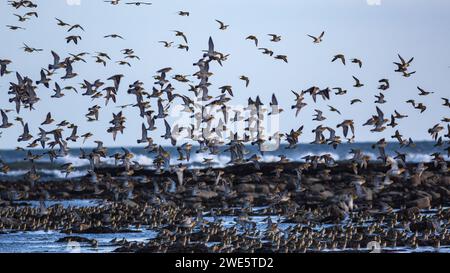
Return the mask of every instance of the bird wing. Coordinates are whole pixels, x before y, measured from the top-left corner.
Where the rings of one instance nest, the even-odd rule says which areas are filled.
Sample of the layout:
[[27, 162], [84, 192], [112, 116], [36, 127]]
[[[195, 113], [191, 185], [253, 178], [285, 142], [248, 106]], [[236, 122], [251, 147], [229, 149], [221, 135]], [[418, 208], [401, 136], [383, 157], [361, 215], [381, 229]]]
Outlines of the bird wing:
[[342, 128], [343, 126], [343, 131], [344, 137], [347, 137], [348, 132], [348, 128], [349, 129], [347, 125], [343, 125]]
[[8, 123], [8, 118], [6, 114], [3, 110], [1, 110], [2, 122], [4, 125]]
[[402, 64], [405, 64], [405, 60], [402, 58], [400, 54], [398, 54], [399, 59], [401, 60]]
[[353, 124], [351, 124], [349, 125], [352, 132], [353, 136], [355, 135], [355, 129]]
[[147, 130], [144, 123], [142, 123], [142, 139], [147, 139]]
[[382, 121], [384, 120], [384, 114], [381, 110], [381, 109], [378, 108], [380, 107], [376, 107], [377, 112], [379, 120]]
[[272, 95], [272, 100], [271, 104], [274, 105], [278, 105], [278, 104], [275, 94]]
[[213, 37], [209, 37], [209, 41], [208, 44], [209, 46], [208, 51], [209, 53], [213, 53], [214, 51], [214, 44], [212, 38]]
[[51, 51], [52, 56], [53, 54], [54, 61], [54, 65], [58, 65], [60, 61], [60, 58], [58, 54], [53, 51]]

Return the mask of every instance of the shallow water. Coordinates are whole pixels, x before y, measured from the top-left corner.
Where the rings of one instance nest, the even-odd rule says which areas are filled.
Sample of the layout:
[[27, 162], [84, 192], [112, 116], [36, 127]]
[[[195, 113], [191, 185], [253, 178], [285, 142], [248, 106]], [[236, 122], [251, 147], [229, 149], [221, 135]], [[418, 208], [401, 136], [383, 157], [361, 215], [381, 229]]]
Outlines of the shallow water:
[[[44, 201], [45, 206], [48, 207], [59, 205], [63, 206], [64, 208], [71, 207], [94, 207], [104, 205], [108, 203], [109, 202], [99, 199], [75, 199], [71, 200], [50, 200]], [[41, 202], [37, 201], [21, 201], [20, 204], [26, 204], [33, 207], [39, 207]]]
[[144, 241], [155, 237], [157, 233], [151, 230], [141, 229], [141, 232], [137, 233], [131, 233], [119, 234], [115, 233], [109, 234], [81, 234], [78, 236], [90, 239], [94, 239], [98, 241], [98, 247], [95, 248], [86, 243], [78, 243], [74, 242], [68, 243], [57, 243], [56, 241], [69, 235], [55, 231], [47, 231], [20, 232], [5, 234], [0, 234], [0, 253], [105, 253], [110, 252], [119, 247], [110, 242], [115, 238], [120, 239], [124, 238], [130, 241]]
[[[142, 242], [156, 237], [157, 232], [146, 229], [140, 229], [140, 233], [106, 234], [81, 234], [78, 236], [90, 239], [94, 239], [98, 241], [98, 247], [95, 248], [86, 243], [57, 243], [56, 241], [68, 235], [54, 231], [47, 231], [20, 232], [5, 234], [0, 234], [0, 253], [106, 253], [111, 252], [120, 247], [110, 242], [115, 238], [120, 239], [124, 238], [128, 241]], [[396, 247], [398, 248], [387, 247], [381, 250], [383, 252], [407, 253], [422, 252], [427, 252], [450, 253], [450, 246], [444, 246], [438, 249], [431, 247], [420, 247], [413, 249], [406, 247]], [[231, 216], [223, 218], [225, 225], [233, 225], [234, 221], [230, 220]], [[360, 251], [367, 252], [368, 248], [355, 249], [347, 248], [346, 252]], [[264, 230], [267, 225], [259, 222], [257, 226], [259, 230]], [[343, 250], [333, 249], [324, 249], [323, 252], [340, 252]], [[284, 229], [292, 224], [281, 224], [279, 228]]]
[[[74, 242], [68, 243], [57, 243], [56, 241], [67, 236], [66, 234], [55, 231], [49, 231], [17, 232], [5, 234], [0, 234], [0, 253], [107, 253], [112, 252], [120, 246], [110, 243], [115, 238], [119, 240], [124, 238], [128, 241], [143, 242], [156, 237], [157, 231], [141, 228], [138, 233], [121, 233], [99, 234], [83, 234], [73, 235], [90, 239], [94, 239], [98, 241], [98, 246], [94, 248], [89, 243], [78, 243]], [[450, 246], [443, 246], [438, 249], [431, 247], [420, 247], [413, 249], [406, 247], [396, 247], [398, 248], [387, 247], [381, 250], [381, 252], [409, 253], [420, 252], [429, 252], [450, 253]], [[266, 216], [260, 216], [256, 217], [250, 217], [251, 220], [256, 222], [257, 229], [263, 231], [267, 228]], [[222, 216], [217, 218], [222, 220], [225, 227], [230, 227], [235, 225], [237, 221], [237, 217], [233, 216]], [[368, 248], [355, 249], [347, 248], [344, 252], [369, 252]], [[283, 230], [295, 224], [279, 224], [279, 228]], [[323, 249], [322, 252], [342, 252], [342, 250], [336, 249]], [[279, 216], [271, 216], [272, 221], [276, 222]], [[214, 221], [208, 217], [205, 217], [205, 220]]]

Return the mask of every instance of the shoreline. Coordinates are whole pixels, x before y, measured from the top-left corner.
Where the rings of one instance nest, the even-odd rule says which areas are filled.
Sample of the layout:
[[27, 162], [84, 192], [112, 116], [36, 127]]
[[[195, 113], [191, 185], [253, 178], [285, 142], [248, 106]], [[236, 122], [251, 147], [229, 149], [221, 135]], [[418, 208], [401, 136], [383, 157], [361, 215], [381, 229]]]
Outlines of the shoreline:
[[[429, 192], [430, 204], [446, 206], [450, 204], [450, 174], [442, 173], [442, 169], [430, 163], [423, 164], [426, 168], [418, 179], [413, 171], [419, 166], [415, 163], [407, 163], [404, 174], [390, 177], [391, 185], [384, 185], [383, 181], [390, 167], [380, 162], [369, 162], [367, 168], [363, 169], [358, 168], [356, 176], [351, 161], [338, 161], [334, 167], [329, 167], [324, 164], [318, 164], [316, 168], [305, 168], [307, 163], [297, 162], [277, 163], [258, 163], [259, 170], [253, 163], [231, 165], [224, 168], [187, 169], [183, 171], [183, 185], [181, 185], [174, 170], [159, 173], [155, 170], [142, 169], [134, 171], [132, 175], [128, 176], [121, 175], [126, 170], [122, 167], [111, 167], [96, 169], [96, 183], [89, 174], [79, 178], [54, 181], [36, 182], [32, 185], [23, 179], [15, 181], [0, 181], [0, 189], [4, 192], [8, 190], [13, 190], [26, 193], [20, 200], [42, 200], [42, 191], [45, 190], [49, 200], [94, 199], [115, 200], [107, 191], [102, 179], [109, 179], [113, 183], [119, 184], [126, 181], [130, 183], [136, 200], [141, 203], [145, 202], [141, 193], [152, 193], [155, 181], [162, 195], [166, 194], [175, 201], [184, 197], [197, 186], [196, 190], [207, 190], [210, 195], [215, 192], [220, 192], [215, 196], [210, 198], [204, 197], [203, 201], [219, 196], [223, 189], [222, 184], [227, 184], [228, 190], [249, 196], [253, 194], [259, 206], [270, 205], [271, 199], [263, 200], [261, 194], [266, 196], [270, 193], [289, 194], [295, 198], [292, 199], [300, 204], [306, 204], [308, 200], [315, 201], [314, 197], [307, 195], [305, 203], [298, 196], [305, 197], [305, 193], [329, 191], [333, 194], [348, 191], [356, 192], [356, 186], [352, 183], [358, 180], [365, 180], [362, 189], [371, 191], [372, 198], [364, 198], [368, 202], [375, 203], [380, 199], [397, 209], [402, 205], [407, 205], [407, 201], [413, 201], [413, 195], [423, 195]], [[174, 181], [177, 187], [176, 192], [164, 192], [163, 187], [168, 181]], [[382, 196], [388, 192], [393, 192], [400, 196], [406, 193], [403, 204], [401, 198], [393, 198], [391, 202]], [[301, 181], [297, 182], [298, 177], [296, 171], [301, 168]], [[9, 198], [3, 194], [1, 200], [5, 201]], [[219, 173], [221, 180], [218, 184], [216, 180]], [[409, 178], [404, 178], [405, 172], [409, 172]], [[357, 198], [354, 202], [359, 203], [362, 198]], [[101, 194], [97, 192], [103, 190]]]
[[[156, 232], [156, 236], [145, 241], [112, 240], [107, 246], [114, 246], [114, 252], [175, 252], [179, 253], [234, 252], [318, 252], [323, 250], [349, 252], [369, 252], [368, 245], [375, 243], [390, 253], [402, 248], [432, 247], [436, 250], [450, 247], [450, 177], [448, 173], [430, 163], [423, 165], [409, 163], [401, 174], [389, 176], [389, 184], [385, 179], [392, 167], [370, 161], [366, 169], [357, 168], [357, 176], [351, 162], [338, 162], [338, 166], [330, 168], [321, 163], [314, 168], [305, 163], [290, 162], [286, 163], [260, 163], [259, 170], [253, 163], [217, 168], [184, 170], [182, 186], [175, 170], [158, 174], [151, 170], [138, 170], [132, 176], [124, 177], [118, 176], [123, 170], [119, 168], [96, 170], [97, 176], [95, 180], [88, 176], [75, 180], [29, 183], [24, 181], [0, 182], [2, 197], [0, 204], [0, 235], [20, 231], [53, 230], [65, 235], [58, 242], [79, 242], [88, 247], [95, 248], [99, 245], [94, 235], [113, 234], [119, 238], [145, 230]], [[37, 206], [25, 205], [26, 200], [71, 200], [92, 199], [108, 201], [102, 204], [85, 207], [55, 205], [47, 206], [43, 203]], [[8, 191], [21, 199], [15, 201], [7, 200], [3, 194]], [[427, 167], [418, 174], [417, 169]], [[86, 239], [83, 235], [89, 235], [91, 239]]]

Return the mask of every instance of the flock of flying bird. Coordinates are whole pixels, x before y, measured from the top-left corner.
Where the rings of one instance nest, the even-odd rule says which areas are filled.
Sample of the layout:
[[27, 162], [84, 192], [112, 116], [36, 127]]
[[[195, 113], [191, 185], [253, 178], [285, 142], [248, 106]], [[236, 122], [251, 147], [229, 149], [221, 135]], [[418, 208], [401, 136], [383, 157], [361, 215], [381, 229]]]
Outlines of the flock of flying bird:
[[[180, 162], [189, 162], [193, 143], [199, 143], [197, 153], [207, 153], [214, 155], [224, 152], [229, 152], [231, 156], [231, 163], [257, 162], [262, 158], [255, 154], [247, 158], [246, 144], [257, 145], [263, 154], [266, 142], [286, 140], [288, 149], [296, 148], [303, 130], [303, 126], [286, 133], [277, 132], [273, 135], [265, 136], [261, 120], [267, 111], [259, 96], [248, 99], [248, 104], [245, 109], [250, 115], [244, 120], [243, 113], [230, 108], [227, 104], [233, 97], [233, 88], [230, 84], [220, 87], [221, 94], [217, 96], [210, 95], [210, 78], [213, 74], [210, 70], [210, 65], [217, 62], [221, 67], [230, 55], [217, 51], [210, 36], [208, 48], [194, 65], [199, 70], [191, 76], [198, 80], [197, 84], [186, 75], [177, 74], [169, 77], [173, 69], [169, 66], [158, 70], [154, 77], [155, 81], [151, 92], [147, 92], [142, 81], [136, 81], [128, 85], [127, 94], [135, 97], [137, 103], [117, 106], [119, 108], [136, 107], [143, 121], [141, 138], [136, 143], [146, 145], [145, 149], [156, 154], [154, 164], [158, 169], [170, 167], [171, 154], [162, 146], [157, 145], [149, 134], [156, 129], [157, 122], [164, 123], [166, 130], [162, 138], [170, 141], [172, 145], [177, 147]], [[10, 113], [15, 111], [19, 115], [22, 108], [33, 110], [40, 100], [38, 93], [40, 86], [53, 90], [52, 99], [61, 99], [65, 92], [72, 91], [96, 100], [104, 99], [107, 106], [110, 101], [115, 103], [121, 87], [122, 74], [113, 75], [104, 81], [98, 79], [93, 82], [85, 80], [79, 85], [82, 91], [73, 86], [64, 86], [56, 78], [56, 72], [64, 71], [61, 81], [80, 77], [74, 68], [77, 62], [87, 62], [86, 58], [91, 53], [83, 52], [62, 57], [52, 50], [52, 62], [40, 71], [40, 79], [36, 80], [16, 72], [15, 82], [10, 82], [8, 94], [10, 103], [15, 105], [15, 109], [1, 109], [1, 120], [0, 127], [3, 131], [13, 126]], [[40, 178], [33, 162], [44, 156], [48, 156], [52, 162], [57, 158], [68, 154], [70, 142], [75, 143], [95, 137], [89, 132], [79, 135], [79, 126], [68, 121], [56, 121], [49, 111], [36, 136], [30, 132], [28, 123], [18, 116], [14, 119], [22, 125], [23, 132], [16, 141], [26, 143], [28, 148], [41, 147], [47, 150], [42, 154], [36, 154], [28, 149], [26, 159], [32, 163], [31, 169], [26, 175], [27, 179], [35, 181]], [[390, 88], [389, 79], [379, 79], [379, 93], [375, 96], [376, 112], [362, 125], [371, 127], [370, 132], [382, 132], [388, 127], [395, 128], [400, 120], [409, 117], [396, 111], [390, 114], [384, 113], [380, 107], [386, 102], [384, 92]], [[319, 125], [312, 131], [316, 136], [311, 143], [319, 145], [330, 145], [335, 148], [344, 141], [351, 142], [355, 141], [355, 125], [353, 120], [345, 119], [335, 127]], [[133, 160], [133, 154], [123, 147], [123, 153], [109, 155], [101, 140], [96, 140], [97, 147], [88, 152], [81, 148], [80, 158], [91, 160], [91, 172], [101, 163], [101, 159], [109, 156], [123, 163], [128, 173], [143, 167]], [[332, 96], [344, 96], [348, 91], [343, 87], [323, 88], [313, 86], [300, 92], [292, 91], [296, 101], [291, 107], [297, 117], [306, 105], [305, 96], [311, 96], [315, 104], [318, 99], [330, 100]], [[448, 117], [443, 117], [442, 122], [447, 124], [447, 134], [443, 125], [438, 123], [427, 130], [437, 146], [441, 146], [450, 156], [450, 126]], [[183, 106], [183, 111], [188, 113], [196, 120], [192, 124], [172, 125], [167, 121], [169, 108], [175, 103]], [[38, 6], [31, 1], [25, 0], [7, 1], [16, 10], [32, 10], [21, 15], [15, 14], [20, 24], [39, 16], [36, 10]], [[78, 45], [82, 38], [81, 33], [86, 30], [79, 24], [69, 24], [57, 18], [55, 24], [67, 30], [66, 42]], [[108, 131], [115, 141], [118, 133], [124, 133], [127, 118], [122, 111], [114, 113]], [[411, 77], [417, 71], [410, 71], [414, 58], [406, 60], [398, 54], [399, 61], [395, 62], [395, 72], [401, 73], [405, 78]], [[288, 55], [276, 54], [269, 48], [258, 47], [259, 39], [254, 35], [249, 35], [244, 39], [254, 42], [257, 49], [264, 54], [288, 63]], [[223, 135], [231, 127], [230, 123], [243, 121], [247, 123], [244, 134], [229, 132], [228, 143], [224, 141]], [[140, 60], [132, 48], [126, 48], [121, 51], [125, 58], [116, 62], [120, 65], [132, 66], [129, 60]], [[389, 140], [382, 138], [372, 146], [379, 151], [379, 159], [387, 163], [389, 155], [384, 152]], [[101, 106], [97, 104], [90, 107], [85, 115], [88, 122], [99, 121]], [[414, 145], [413, 139], [404, 137], [398, 130], [390, 138], [397, 140], [401, 147]], [[11, 73], [12, 60], [0, 59], [0, 76], [5, 77]], [[96, 62], [105, 66], [111, 59], [107, 52], [95, 52], [92, 56]], [[177, 48], [189, 51], [188, 37], [182, 31], [174, 30], [174, 35], [183, 40]], [[279, 115], [283, 110], [279, 105], [274, 93], [269, 104], [271, 111], [267, 115]], [[193, 93], [195, 98], [176, 92], [172, 80], [185, 84], [188, 91]], [[427, 106], [410, 98], [407, 102], [422, 113], [427, 110]], [[313, 121], [321, 122], [325, 120], [324, 110], [316, 109]], [[325, 32], [321, 32], [318, 36], [308, 35], [315, 44], [323, 43]], [[61, 166], [61, 171], [69, 175], [75, 168], [70, 162]], [[44, 49], [34, 48], [23, 42], [23, 50], [27, 53], [40, 52]], [[316, 163], [330, 158], [320, 156], [308, 156], [303, 159]], [[338, 54], [332, 57], [331, 62], [339, 61], [346, 66], [346, 58], [344, 54]], [[268, 34], [271, 43], [279, 43], [283, 38], [276, 34]], [[434, 93], [418, 86], [419, 96], [428, 96]], [[239, 78], [246, 87], [250, 86], [250, 78], [242, 74]], [[219, 30], [226, 31], [229, 26], [220, 20], [216, 20]], [[0, 159], [0, 170], [6, 174], [10, 168]], [[354, 75], [354, 88], [360, 88], [365, 85]], [[149, 2], [126, 2], [127, 5], [150, 6]], [[362, 68], [364, 62], [354, 57], [350, 62]], [[103, 37], [111, 39], [124, 39], [120, 34], [110, 34]], [[23, 26], [7, 25], [12, 31], [25, 30]], [[172, 47], [174, 41], [158, 41], [166, 47]], [[329, 111], [341, 115], [341, 111], [328, 104]], [[448, 98], [443, 98], [443, 107], [450, 108], [450, 102]], [[178, 15], [189, 17], [191, 12], [179, 10]], [[121, 4], [120, 0], [105, 1], [113, 6]], [[396, 159], [405, 159], [405, 155], [398, 151]], [[444, 161], [444, 157], [439, 154], [434, 154], [439, 160]], [[205, 158], [204, 163], [209, 165], [213, 159]], [[360, 103], [360, 99], [352, 99], [351, 104]], [[180, 163], [176, 168], [181, 169], [187, 168]], [[355, 157], [362, 157], [361, 152], [355, 152]], [[43, 129], [51, 125], [55, 125], [54, 129]], [[343, 137], [338, 135], [337, 131], [342, 129]], [[66, 130], [70, 130], [70, 135], [62, 135]], [[225, 151], [221, 151], [220, 147], [226, 145]], [[156, 102], [156, 109], [152, 107], [152, 102]], [[179, 141], [184, 139], [188, 139], [183, 144]]]

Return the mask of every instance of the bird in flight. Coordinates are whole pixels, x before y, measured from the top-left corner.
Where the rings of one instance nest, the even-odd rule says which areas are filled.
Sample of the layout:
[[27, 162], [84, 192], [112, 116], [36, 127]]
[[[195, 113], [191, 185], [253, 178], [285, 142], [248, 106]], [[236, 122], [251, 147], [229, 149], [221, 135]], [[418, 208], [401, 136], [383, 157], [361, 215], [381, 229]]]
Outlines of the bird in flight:
[[245, 81], [246, 84], [245, 85], [247, 88], [249, 86], [250, 80], [247, 76], [242, 75], [239, 79]]
[[129, 5], [133, 5], [137, 6], [144, 5], [152, 5], [152, 3], [148, 2], [128, 2], [125, 4]]
[[346, 63], [345, 56], [342, 54], [338, 54], [334, 56], [332, 60], [332, 62], [337, 61], [335, 60], [340, 59], [343, 64], [346, 65]]
[[118, 38], [123, 40], [125, 39], [121, 36], [116, 34], [112, 34], [104, 36], [104, 38]]
[[258, 41], [257, 37], [253, 35], [250, 35], [246, 37], [246, 40], [252, 40], [255, 42], [256, 48], [258, 45]]
[[190, 16], [190, 12], [184, 11], [179, 11], [177, 14], [181, 16]]
[[169, 48], [171, 47], [174, 42], [164, 41], [160, 41], [158, 42], [164, 44], [164, 47]]
[[267, 35], [272, 37], [270, 41], [273, 42], [277, 42], [281, 41], [281, 36], [280, 36], [276, 34], [269, 34]]
[[24, 49], [25, 52], [31, 53], [35, 52], [39, 52], [43, 51], [43, 49], [39, 49], [31, 47], [24, 43], [22, 44], [25, 46], [21, 48]]
[[230, 26], [228, 25], [227, 25], [221, 21], [216, 19], [215, 21], [220, 24], [219, 29], [221, 30], [225, 30]]

